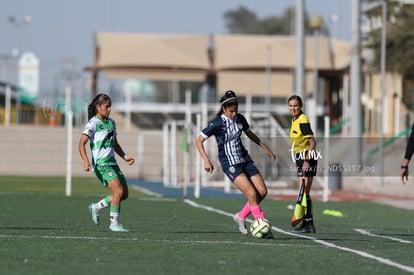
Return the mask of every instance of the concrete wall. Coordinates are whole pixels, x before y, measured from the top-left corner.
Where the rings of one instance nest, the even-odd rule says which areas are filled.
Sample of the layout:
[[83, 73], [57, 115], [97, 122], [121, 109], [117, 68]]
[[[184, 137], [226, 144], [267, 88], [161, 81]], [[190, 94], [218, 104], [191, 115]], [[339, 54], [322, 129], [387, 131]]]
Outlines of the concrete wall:
[[[67, 130], [62, 127], [51, 128], [47, 127], [21, 126], [4, 127], [0, 126], [0, 150], [1, 154], [0, 161], [0, 175], [48, 176], [66, 176], [67, 142]], [[118, 141], [127, 154], [135, 157], [136, 163], [132, 166], [127, 165], [121, 158], [117, 157], [121, 169], [128, 178], [138, 178], [163, 180], [163, 139], [162, 130], [124, 130], [122, 126], [118, 128]], [[72, 176], [94, 176], [93, 172], [83, 172], [83, 164], [78, 151], [78, 144], [83, 128], [74, 128], [72, 138]], [[205, 144], [206, 149], [215, 167], [215, 172], [207, 177], [208, 182], [223, 181], [224, 177], [217, 156], [217, 149], [214, 138], [210, 138]], [[182, 132], [177, 131], [176, 144], [177, 179], [179, 183], [184, 181], [184, 153], [181, 148]], [[265, 168], [267, 158], [258, 146], [252, 145], [249, 151], [265, 176], [269, 170]], [[193, 182], [196, 169], [196, 157], [198, 153], [193, 143], [189, 145], [191, 150], [191, 177]], [[87, 144], [87, 152], [90, 157], [89, 143]], [[169, 143], [169, 148], [174, 147]]]
[[[0, 150], [1, 154], [0, 161], [0, 175], [47, 176], [63, 176], [66, 174], [67, 146], [67, 129], [59, 127], [55, 128], [41, 127], [19, 126], [21, 127], [0, 127]], [[133, 166], [128, 166], [122, 159], [118, 158], [118, 162], [122, 170], [127, 177], [134, 178], [142, 177], [153, 178], [162, 178], [162, 133], [153, 133], [150, 135], [144, 135], [145, 153], [145, 162], [141, 161], [137, 159], [139, 153], [138, 142], [138, 130], [125, 131], [121, 129], [118, 134], [118, 140], [124, 150], [127, 154], [136, 157], [137, 163]], [[78, 151], [78, 144], [83, 128], [74, 128], [72, 138], [72, 176], [95, 176], [92, 172], [87, 172], [83, 171], [83, 164]], [[87, 144], [87, 151], [90, 157], [89, 143]], [[141, 168], [136, 164], [141, 163]]]

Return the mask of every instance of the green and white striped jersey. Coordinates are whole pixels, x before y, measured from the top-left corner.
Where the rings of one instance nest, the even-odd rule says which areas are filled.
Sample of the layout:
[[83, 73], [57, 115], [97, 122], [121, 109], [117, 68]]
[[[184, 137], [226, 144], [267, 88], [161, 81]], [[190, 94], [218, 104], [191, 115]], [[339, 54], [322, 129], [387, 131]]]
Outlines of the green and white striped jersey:
[[108, 117], [107, 121], [103, 121], [96, 116], [95, 116], [89, 120], [84, 129], [83, 134], [87, 135], [89, 138], [92, 155], [92, 165], [94, 169], [99, 165], [105, 164], [106, 165], [117, 165], [115, 157], [115, 138], [117, 134], [115, 121]]

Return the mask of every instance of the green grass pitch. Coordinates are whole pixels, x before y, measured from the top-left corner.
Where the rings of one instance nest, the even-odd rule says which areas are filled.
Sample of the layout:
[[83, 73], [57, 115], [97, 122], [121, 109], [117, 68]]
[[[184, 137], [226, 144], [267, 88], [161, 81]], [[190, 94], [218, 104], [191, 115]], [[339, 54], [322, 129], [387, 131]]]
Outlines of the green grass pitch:
[[[131, 189], [129, 199], [122, 204], [121, 220], [130, 233], [114, 233], [108, 231], [109, 215], [107, 208], [101, 212], [101, 226], [94, 225], [87, 208], [88, 204], [96, 201], [108, 193], [95, 178], [73, 178], [73, 196], [65, 197], [65, 178], [9, 177], [2, 176], [0, 182], [0, 274], [152, 274], [289, 274], [401, 274], [414, 273], [414, 226], [413, 211], [367, 202], [314, 202], [314, 214], [317, 233], [303, 237], [289, 233], [292, 210], [287, 207], [294, 202], [265, 200], [262, 206], [273, 226], [275, 239], [263, 240], [239, 234], [234, 223], [229, 215], [237, 211], [245, 202], [240, 199], [199, 199], [188, 202], [180, 199], [154, 198]], [[325, 209], [341, 211], [345, 216], [339, 217], [322, 214]]]

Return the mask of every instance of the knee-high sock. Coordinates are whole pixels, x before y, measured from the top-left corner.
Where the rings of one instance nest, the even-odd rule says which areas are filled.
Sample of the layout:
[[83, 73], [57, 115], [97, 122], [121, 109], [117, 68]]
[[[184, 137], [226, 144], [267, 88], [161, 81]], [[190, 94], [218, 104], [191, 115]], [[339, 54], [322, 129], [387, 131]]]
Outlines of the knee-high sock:
[[260, 206], [261, 205], [257, 205], [253, 206], [250, 206], [250, 210], [252, 214], [255, 219], [261, 218], [265, 218], [265, 215]]
[[238, 214], [238, 217], [242, 219], [246, 219], [249, 214], [251, 213], [250, 206], [249, 202], [246, 202], [246, 203], [243, 207]]
[[307, 195], [307, 210], [305, 219], [306, 218], [313, 218], [312, 211], [313, 211], [312, 206], [312, 201], [310, 195]]

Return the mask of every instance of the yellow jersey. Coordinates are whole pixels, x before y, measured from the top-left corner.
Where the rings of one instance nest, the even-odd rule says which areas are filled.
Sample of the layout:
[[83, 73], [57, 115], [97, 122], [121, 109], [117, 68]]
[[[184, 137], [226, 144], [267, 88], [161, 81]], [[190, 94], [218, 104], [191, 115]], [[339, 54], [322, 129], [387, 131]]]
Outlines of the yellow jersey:
[[308, 139], [313, 137], [314, 136], [312, 131], [308, 117], [303, 113], [301, 113], [296, 119], [292, 119], [292, 122], [290, 130], [290, 142], [294, 153], [296, 154], [300, 152], [308, 151], [310, 149], [310, 145]]

